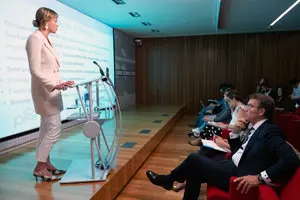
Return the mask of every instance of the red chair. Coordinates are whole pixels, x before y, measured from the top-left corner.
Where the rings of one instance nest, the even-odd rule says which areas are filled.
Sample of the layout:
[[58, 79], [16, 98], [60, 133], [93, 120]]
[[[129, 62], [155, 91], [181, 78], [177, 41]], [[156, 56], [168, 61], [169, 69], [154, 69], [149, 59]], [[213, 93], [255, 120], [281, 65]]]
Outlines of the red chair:
[[258, 200], [279, 200], [278, 196], [277, 195], [274, 190], [270, 187], [266, 185], [261, 185], [263, 186], [259, 186], [259, 193]]
[[253, 188], [246, 194], [242, 194], [236, 190], [237, 184], [239, 183], [234, 183], [233, 181], [236, 177], [232, 177], [230, 181], [230, 189], [229, 193], [228, 193], [217, 188], [212, 186], [208, 186], [207, 191], [207, 200], [262, 200], [299, 200], [300, 198], [300, 188], [299, 190], [300, 182], [300, 168], [298, 168], [298, 169], [293, 176], [286, 186], [284, 186], [279, 197], [276, 193], [270, 186], [266, 185], [261, 185], [257, 188]]
[[292, 113], [286, 112], [280, 112], [276, 111], [275, 114], [275, 122], [279, 128], [280, 128], [283, 133], [286, 133], [288, 128], [288, 121], [289, 121], [294, 117], [290, 114]]
[[258, 199], [261, 200], [280, 200], [278, 199], [285, 200], [299, 200], [300, 198], [300, 192], [299, 188], [300, 184], [300, 168], [298, 168], [298, 169], [293, 176], [286, 186], [285, 186], [280, 194], [280, 196], [278, 196], [272, 188], [266, 185], [260, 186], [259, 189]]
[[[232, 181], [238, 177], [231, 177], [230, 182], [230, 186], [229, 193], [228, 193], [213, 186], [209, 185], [207, 187], [207, 200], [237, 200], [241, 199], [246, 200], [253, 200], [257, 199], [257, 189], [251, 189], [247, 195], [243, 194], [236, 190], [237, 186], [238, 183]], [[227, 153], [226, 156], [226, 160], [230, 159], [231, 155], [231, 153]]]
[[299, 113], [300, 115], [300, 106], [296, 109], [296, 113]]
[[229, 138], [229, 133], [232, 132], [227, 129], [222, 129], [221, 137], [225, 139]]
[[300, 150], [300, 116], [296, 114], [287, 112], [281, 113], [277, 112], [275, 116], [276, 123], [278, 126], [283, 132], [286, 137], [286, 140], [290, 143], [298, 150]]
[[258, 197], [258, 190], [257, 188], [253, 188], [246, 194], [242, 194], [238, 191], [236, 190], [237, 186], [238, 183], [233, 182], [234, 179], [236, 179], [236, 177], [231, 177], [230, 182], [230, 186], [229, 193], [219, 189], [213, 186], [208, 186], [207, 189], [207, 200], [256, 200]]
[[275, 122], [278, 126], [283, 132], [286, 137], [286, 140], [290, 143], [298, 150], [300, 150], [300, 116], [294, 113], [286, 112], [276, 112], [275, 115]]
[[[261, 185], [257, 188], [253, 188], [246, 194], [242, 194], [238, 191], [236, 189], [238, 183], [232, 181], [237, 177], [231, 177], [230, 184], [230, 188], [229, 193], [210, 185], [207, 186], [207, 200], [258, 200], [256, 199], [263, 200], [273, 200], [279, 199], [278, 197], [272, 188], [266, 185]], [[277, 122], [281, 125], [281, 128], [290, 133], [293, 128], [293, 130], [297, 129], [298, 130], [297, 126], [300, 125], [296, 119], [300, 116], [295, 116], [291, 113], [276, 113], [276, 118]], [[289, 197], [290, 193], [295, 193], [300, 185], [300, 170], [298, 169], [296, 173], [285, 188], [281, 194], [280, 199], [286, 200], [291, 199], [291, 200], [296, 199], [300, 200], [297, 196]], [[225, 138], [227, 133], [229, 137], [229, 130], [222, 130], [222, 137]], [[296, 134], [300, 136], [300, 131], [294, 132], [294, 136]], [[229, 152], [226, 156], [227, 159], [230, 158], [231, 154]], [[300, 139], [296, 141], [300, 141]], [[299, 124], [292, 124], [297, 123]]]
[[297, 113], [291, 113], [291, 115], [294, 119], [299, 120], [300, 120], [300, 115]]
[[286, 140], [291, 144], [299, 151], [300, 151], [300, 119], [290, 118], [291, 119], [287, 122], [285, 136], [286, 136]]

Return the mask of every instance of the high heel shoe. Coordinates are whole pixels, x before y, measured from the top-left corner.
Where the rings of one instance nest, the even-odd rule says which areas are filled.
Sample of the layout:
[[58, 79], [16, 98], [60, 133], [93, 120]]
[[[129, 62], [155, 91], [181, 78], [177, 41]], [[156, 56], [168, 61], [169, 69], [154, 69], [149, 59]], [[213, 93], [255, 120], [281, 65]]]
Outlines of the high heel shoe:
[[193, 146], [201, 146], [202, 143], [201, 138], [199, 138], [197, 139], [188, 141], [188, 145], [189, 144]]
[[48, 169], [48, 171], [52, 173], [52, 175], [59, 176], [57, 175], [62, 175], [66, 173], [66, 170], [53, 169], [53, 170]]
[[185, 188], [186, 184], [187, 183], [176, 183], [178, 184], [174, 184], [172, 188], [172, 191], [177, 192], [178, 192]]
[[189, 133], [187, 135], [191, 138], [199, 138], [200, 137], [200, 133], [199, 133], [196, 131], [191, 130], [187, 132]]
[[44, 175], [40, 172], [35, 172], [37, 171], [33, 172], [33, 176], [35, 177], [36, 181], [38, 181], [38, 177], [42, 179], [44, 181], [48, 181], [46, 182], [59, 180], [62, 178], [54, 175], [50, 176]]

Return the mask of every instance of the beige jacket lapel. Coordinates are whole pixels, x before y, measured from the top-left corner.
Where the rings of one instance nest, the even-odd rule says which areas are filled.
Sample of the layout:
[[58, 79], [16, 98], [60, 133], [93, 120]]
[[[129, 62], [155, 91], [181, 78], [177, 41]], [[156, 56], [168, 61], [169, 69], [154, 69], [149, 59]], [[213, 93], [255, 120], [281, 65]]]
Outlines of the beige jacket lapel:
[[39, 36], [42, 40], [46, 47], [49, 49], [56, 59], [58, 65], [58, 69], [60, 67], [59, 60], [56, 54], [56, 51], [55, 50], [50, 44], [44, 35], [38, 30], [37, 29], [37, 34], [38, 32]]

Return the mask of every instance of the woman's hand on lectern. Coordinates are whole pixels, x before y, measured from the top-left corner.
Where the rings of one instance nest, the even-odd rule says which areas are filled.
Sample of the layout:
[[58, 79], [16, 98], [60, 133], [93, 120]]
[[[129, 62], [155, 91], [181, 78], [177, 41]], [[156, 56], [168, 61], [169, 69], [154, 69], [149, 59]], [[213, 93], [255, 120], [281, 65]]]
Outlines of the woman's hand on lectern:
[[65, 81], [67, 82], [63, 82], [55, 86], [54, 90], [65, 90], [69, 87], [71, 87], [76, 83], [73, 81]]
[[76, 83], [73, 81], [67, 80], [69, 81], [63, 82], [63, 83], [65, 87], [71, 87]]

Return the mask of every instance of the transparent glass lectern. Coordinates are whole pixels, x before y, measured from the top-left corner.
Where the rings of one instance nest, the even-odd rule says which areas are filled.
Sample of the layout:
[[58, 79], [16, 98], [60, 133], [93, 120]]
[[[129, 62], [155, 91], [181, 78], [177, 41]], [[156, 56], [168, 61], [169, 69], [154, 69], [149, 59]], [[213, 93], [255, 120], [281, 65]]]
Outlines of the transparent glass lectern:
[[[83, 127], [83, 134], [90, 139], [90, 153], [91, 155], [90, 160], [86, 159], [74, 160], [63, 177], [60, 182], [61, 184], [66, 183], [91, 182], [96, 181], [105, 181], [107, 176], [111, 170], [116, 164], [116, 159], [120, 146], [122, 127], [122, 118], [120, 106], [111, 80], [105, 76], [97, 79], [86, 82], [76, 84], [73, 86], [77, 91], [79, 103], [78, 107], [79, 112], [74, 113], [69, 119], [81, 120], [85, 120]], [[84, 95], [82, 89], [86, 90]], [[102, 97], [99, 96], [101, 92]], [[100, 101], [106, 101], [104, 103]]]

